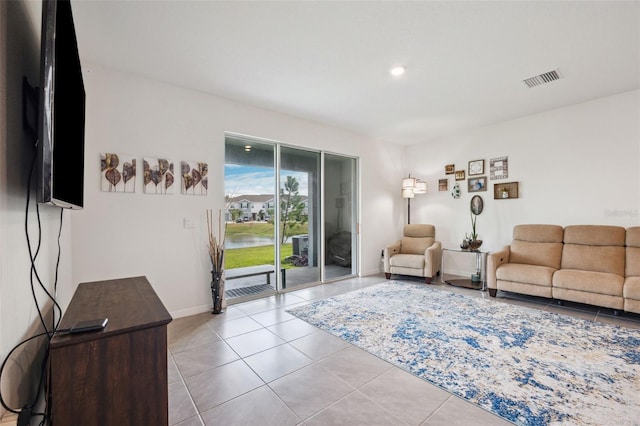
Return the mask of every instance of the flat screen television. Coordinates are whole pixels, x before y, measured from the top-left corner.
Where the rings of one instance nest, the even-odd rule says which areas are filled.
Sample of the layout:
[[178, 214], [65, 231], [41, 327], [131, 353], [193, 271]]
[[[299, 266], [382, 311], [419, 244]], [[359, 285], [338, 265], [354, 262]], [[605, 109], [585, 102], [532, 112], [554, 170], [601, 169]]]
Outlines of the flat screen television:
[[84, 144], [85, 122], [85, 90], [70, 0], [44, 0], [42, 8], [41, 69], [38, 133], [38, 182], [37, 199], [39, 203], [49, 204], [65, 208], [80, 209], [84, 207]]

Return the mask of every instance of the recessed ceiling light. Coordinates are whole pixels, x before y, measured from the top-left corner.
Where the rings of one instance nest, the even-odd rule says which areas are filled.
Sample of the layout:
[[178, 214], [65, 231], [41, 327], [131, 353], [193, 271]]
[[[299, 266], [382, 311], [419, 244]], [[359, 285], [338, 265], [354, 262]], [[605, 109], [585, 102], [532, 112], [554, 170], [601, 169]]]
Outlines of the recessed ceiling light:
[[389, 71], [392, 76], [397, 77], [402, 76], [406, 71], [406, 67], [403, 65], [399, 65], [391, 68], [390, 71]]

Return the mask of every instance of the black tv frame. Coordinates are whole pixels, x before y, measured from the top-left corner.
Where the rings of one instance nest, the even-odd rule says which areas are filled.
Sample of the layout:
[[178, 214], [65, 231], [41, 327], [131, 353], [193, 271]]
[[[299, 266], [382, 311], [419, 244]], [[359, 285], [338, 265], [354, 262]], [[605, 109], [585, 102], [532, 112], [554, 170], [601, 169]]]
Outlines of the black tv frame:
[[84, 137], [86, 97], [70, 0], [44, 0], [42, 4], [41, 75], [39, 94], [38, 133], [38, 157], [37, 161], [38, 177], [37, 202], [43, 204], [48, 204], [70, 209], [82, 209], [84, 205]]

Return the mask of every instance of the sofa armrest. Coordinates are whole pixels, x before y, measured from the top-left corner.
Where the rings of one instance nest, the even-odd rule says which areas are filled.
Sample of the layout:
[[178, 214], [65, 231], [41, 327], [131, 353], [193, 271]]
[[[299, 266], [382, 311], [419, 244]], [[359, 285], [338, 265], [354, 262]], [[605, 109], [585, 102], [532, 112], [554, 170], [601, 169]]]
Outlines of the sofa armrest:
[[441, 265], [442, 253], [441, 242], [435, 240], [432, 245], [425, 250], [425, 276], [432, 278], [434, 276], [440, 271]]
[[497, 283], [496, 272], [498, 267], [502, 264], [509, 263], [510, 251], [510, 246], [506, 246], [500, 250], [496, 252], [491, 253], [488, 255], [486, 276], [487, 282], [487, 287], [490, 289], [497, 289]]
[[390, 270], [390, 257], [396, 254], [400, 253], [401, 244], [401, 240], [399, 240], [394, 243], [384, 248], [383, 258], [384, 262], [384, 272], [389, 274]]

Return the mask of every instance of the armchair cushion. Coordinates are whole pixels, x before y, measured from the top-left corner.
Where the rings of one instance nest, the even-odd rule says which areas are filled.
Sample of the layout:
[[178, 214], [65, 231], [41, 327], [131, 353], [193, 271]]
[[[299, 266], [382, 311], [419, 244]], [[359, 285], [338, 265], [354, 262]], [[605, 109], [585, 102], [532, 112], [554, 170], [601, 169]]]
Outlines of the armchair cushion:
[[425, 251], [429, 247], [434, 244], [434, 239], [431, 237], [417, 238], [419, 237], [406, 237], [402, 239], [401, 248], [401, 254], [409, 254], [424, 255]]
[[390, 260], [390, 266], [394, 267], [419, 268], [419, 269], [424, 268], [425, 262], [425, 258], [424, 254], [397, 254], [392, 256]]
[[435, 228], [433, 225], [417, 224], [409, 224], [404, 226], [403, 235], [400, 252], [403, 254], [424, 254], [426, 249], [435, 243]]

